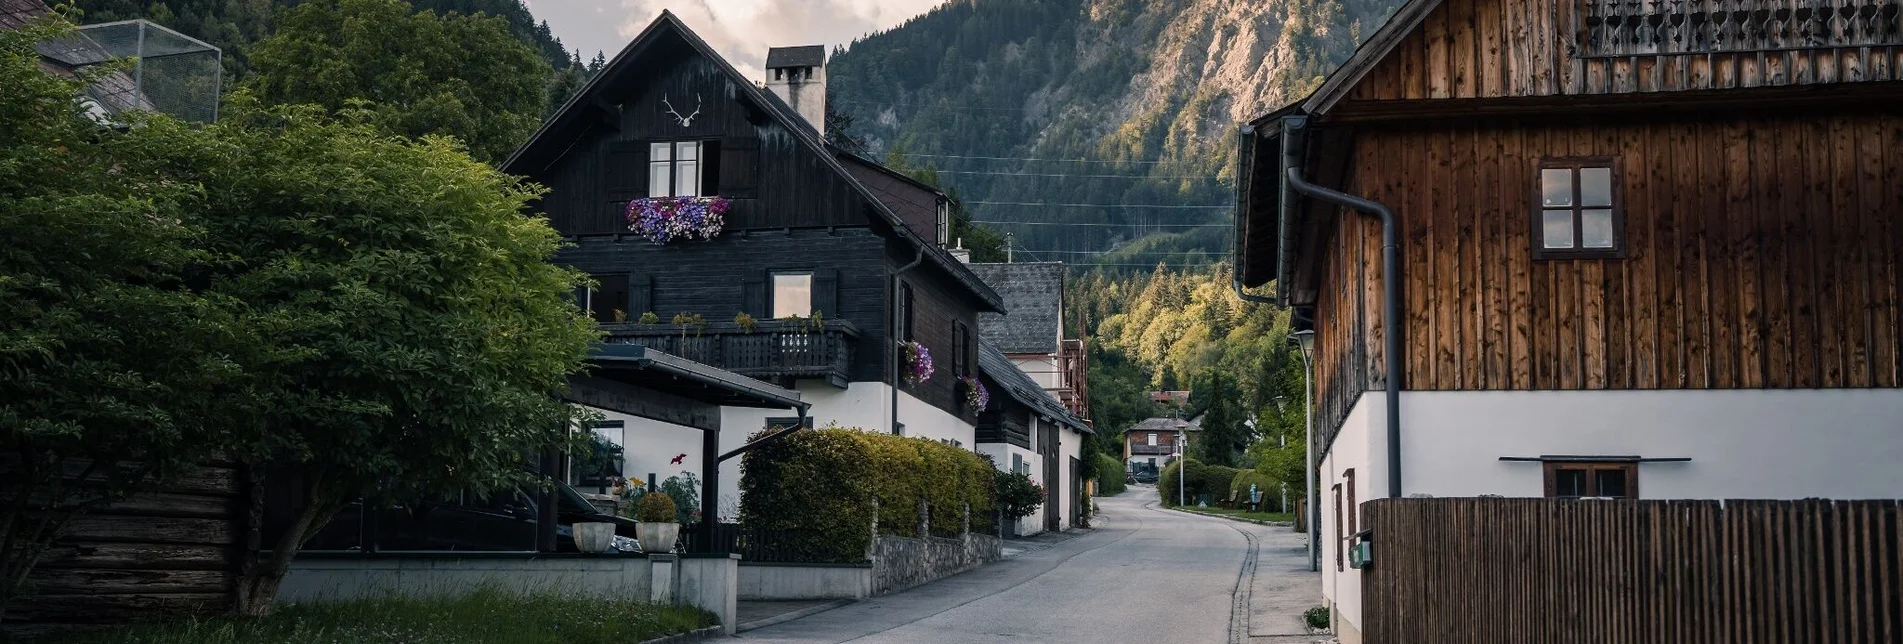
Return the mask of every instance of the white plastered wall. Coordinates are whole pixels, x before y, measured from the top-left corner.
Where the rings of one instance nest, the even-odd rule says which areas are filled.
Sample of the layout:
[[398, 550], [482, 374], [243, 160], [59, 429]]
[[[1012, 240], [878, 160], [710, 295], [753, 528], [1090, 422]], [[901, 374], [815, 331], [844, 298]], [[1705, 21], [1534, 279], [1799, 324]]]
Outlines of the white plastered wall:
[[[623, 420], [624, 457], [622, 470], [628, 478], [644, 482], [651, 471], [658, 482], [683, 471], [701, 474], [703, 432], [695, 429], [603, 411], [606, 420]], [[799, 381], [796, 388], [810, 405], [815, 427], [835, 426], [888, 432], [890, 424], [890, 388], [881, 382], [853, 382], [844, 390], [816, 381]], [[975, 431], [972, 425], [900, 391], [900, 422], [905, 425], [906, 435], [957, 440], [969, 450]], [[749, 436], [763, 429], [767, 418], [792, 418], [797, 412], [791, 409], [763, 409], [728, 407], [722, 409], [721, 453], [743, 446]], [[740, 457], [721, 464], [719, 485], [720, 517], [731, 521], [737, 513], [739, 498]], [[681, 464], [672, 464], [673, 457], [684, 454]]]

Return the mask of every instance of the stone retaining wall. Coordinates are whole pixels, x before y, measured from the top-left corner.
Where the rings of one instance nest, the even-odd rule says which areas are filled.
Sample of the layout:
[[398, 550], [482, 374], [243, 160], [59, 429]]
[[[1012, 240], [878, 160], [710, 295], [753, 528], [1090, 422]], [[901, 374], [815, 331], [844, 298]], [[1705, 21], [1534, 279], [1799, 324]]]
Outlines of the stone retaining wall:
[[1002, 540], [989, 535], [967, 534], [961, 539], [929, 537], [923, 539], [888, 535], [879, 536], [875, 541], [872, 565], [872, 594], [881, 595], [899, 591], [967, 570], [988, 562], [998, 560], [1002, 555]]

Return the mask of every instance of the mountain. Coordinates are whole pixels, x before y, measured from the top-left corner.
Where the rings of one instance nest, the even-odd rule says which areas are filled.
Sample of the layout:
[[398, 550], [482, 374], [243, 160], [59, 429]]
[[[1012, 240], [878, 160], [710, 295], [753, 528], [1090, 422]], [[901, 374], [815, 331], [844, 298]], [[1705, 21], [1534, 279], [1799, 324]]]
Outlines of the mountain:
[[875, 155], [894, 154], [931, 167], [969, 201], [966, 207], [976, 221], [1037, 222], [988, 224], [1015, 236], [1014, 247], [1029, 258], [1115, 265], [1202, 264], [1227, 254], [1234, 186], [1233, 141], [1240, 123], [1308, 93], [1398, 6], [1400, 0], [954, 0], [890, 30], [871, 34], [836, 52], [827, 69], [833, 108], [847, 117]]

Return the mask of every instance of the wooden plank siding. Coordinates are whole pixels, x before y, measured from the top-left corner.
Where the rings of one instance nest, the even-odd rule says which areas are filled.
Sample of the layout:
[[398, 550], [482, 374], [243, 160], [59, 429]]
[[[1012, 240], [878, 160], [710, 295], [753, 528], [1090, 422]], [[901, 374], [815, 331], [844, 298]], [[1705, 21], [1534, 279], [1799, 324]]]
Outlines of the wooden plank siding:
[[[1393, 207], [1402, 226], [1408, 390], [1569, 390], [1895, 387], [1903, 367], [1896, 343], [1903, 318], [1895, 255], [1903, 245], [1902, 120], [1846, 110], [1788, 115], [1773, 112], [1642, 117], [1591, 121], [1465, 120], [1357, 128], [1348, 190]], [[1337, 428], [1361, 393], [1381, 388], [1379, 225], [1365, 217], [1329, 210], [1322, 274], [1316, 302], [1318, 396], [1325, 427]], [[1615, 157], [1616, 206], [1624, 218], [1624, 257], [1616, 259], [1532, 259], [1537, 165], [1543, 157]]]
[[[968, 422], [976, 422], [976, 411], [965, 407], [957, 391], [958, 376], [953, 373], [954, 334], [958, 322], [971, 332], [973, 343], [967, 350], [971, 352], [968, 362], [976, 370], [977, 302], [946, 275], [922, 264], [901, 275], [901, 279], [914, 289], [913, 340], [927, 347], [934, 356], [935, 375], [931, 380], [918, 383], [906, 383], [901, 386], [915, 397]], [[913, 255], [893, 244], [886, 255], [887, 270], [894, 273], [914, 260]], [[873, 345], [862, 344], [862, 353], [888, 356], [899, 348], [896, 343], [881, 342], [886, 352], [865, 350]]]
[[[1649, 93], [1690, 90], [1833, 84], [1898, 80], [1894, 72], [1903, 62], [1903, 42], [1891, 37], [1882, 46], [1807, 47], [1801, 43], [1766, 43], [1777, 51], [1682, 52], [1664, 48], [1652, 53], [1617, 54], [1591, 51], [1596, 46], [1586, 33], [1596, 24], [1586, 18], [1596, 2], [1600, 11], [1627, 11], [1641, 6], [1665, 12], [1664, 3], [1635, 3], [1604, 0], [1441, 0], [1440, 4], [1347, 94], [1346, 101], [1375, 101]], [[1704, 11], [1751, 11], [1761, 1], [1712, 2], [1687, 4], [1702, 17]], [[1829, 42], [1859, 44], [1871, 41], [1856, 35], [1837, 31]], [[1880, 2], [1839, 0], [1838, 7], [1885, 7]], [[1774, 0], [1771, 8], [1790, 11], [1794, 6]], [[1887, 21], [1898, 21], [1891, 3]]]
[[1373, 565], [1362, 572], [1362, 635], [1365, 641], [1422, 643], [1488, 641], [1615, 644], [1645, 642], [1893, 642], [1903, 638], [1903, 600], [1897, 586], [1903, 543], [1897, 536], [1903, 508], [1897, 501], [1601, 500], [1452, 498], [1371, 500], [1360, 508], [1373, 539]]

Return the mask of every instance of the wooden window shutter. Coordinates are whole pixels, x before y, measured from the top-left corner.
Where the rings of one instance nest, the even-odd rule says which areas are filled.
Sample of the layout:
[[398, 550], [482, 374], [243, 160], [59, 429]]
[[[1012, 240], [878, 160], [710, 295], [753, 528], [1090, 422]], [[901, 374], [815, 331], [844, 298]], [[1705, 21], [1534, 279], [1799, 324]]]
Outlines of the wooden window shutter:
[[701, 165], [700, 170], [701, 187], [699, 194], [703, 196], [724, 196], [721, 192], [720, 169], [722, 165], [721, 151], [722, 147], [720, 140], [710, 140], [700, 142], [699, 158]]
[[811, 300], [812, 309], [830, 319], [839, 319], [837, 306], [838, 284], [837, 270], [829, 268], [820, 268], [813, 271], [813, 278]]
[[767, 292], [766, 273], [762, 271], [750, 271], [743, 279], [742, 305], [744, 312], [761, 319], [767, 319], [771, 313], [767, 308]]
[[637, 319], [644, 313], [653, 311], [652, 291], [653, 283], [652, 276], [645, 274], [632, 274], [628, 276], [627, 297], [627, 307], [626, 312], [630, 319]]
[[[760, 140], [756, 138], [736, 138], [724, 139], [717, 143], [718, 149], [717, 194], [730, 198], [752, 199], [758, 197]], [[716, 158], [711, 155], [702, 158]]]
[[602, 188], [611, 197], [620, 197], [624, 202], [629, 195], [646, 197], [648, 170], [648, 143], [644, 141], [636, 142], [620, 141], [609, 144], [602, 162]]

